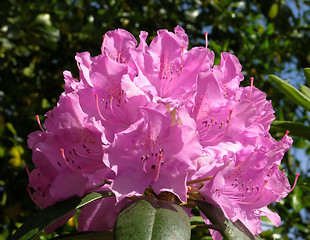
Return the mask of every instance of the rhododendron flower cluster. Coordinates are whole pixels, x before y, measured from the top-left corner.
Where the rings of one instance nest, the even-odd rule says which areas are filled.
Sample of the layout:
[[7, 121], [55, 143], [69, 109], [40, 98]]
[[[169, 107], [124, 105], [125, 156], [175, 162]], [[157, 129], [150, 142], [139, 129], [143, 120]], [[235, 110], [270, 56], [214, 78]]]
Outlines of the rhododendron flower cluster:
[[[253, 78], [249, 87], [239, 87], [243, 77], [238, 59], [230, 53], [222, 53], [220, 65], [214, 65], [214, 53], [205, 46], [188, 49], [188, 37], [182, 28], [177, 26], [173, 33], [166, 30], [159, 30], [156, 37], [147, 45], [147, 32], [140, 32], [139, 45], [133, 35], [122, 29], [111, 31], [104, 35], [100, 55], [93, 57], [87, 52], [78, 53], [75, 58], [80, 72], [79, 80], [73, 77], [69, 71], [64, 72], [65, 88], [56, 107], [47, 113], [44, 128], [29, 135], [28, 144], [33, 151], [33, 162], [36, 168], [29, 173], [29, 191], [32, 198], [39, 206], [46, 207], [75, 195], [80, 196], [96, 191], [111, 190], [115, 196], [95, 201], [83, 208], [79, 216], [79, 230], [111, 230], [119, 210], [132, 197], [144, 196], [146, 189], [157, 195], [166, 192], [172, 193], [177, 201], [187, 203], [190, 191], [199, 191], [201, 199], [220, 206], [226, 217], [234, 221], [240, 219], [253, 234], [260, 234], [260, 216], [266, 216], [276, 225], [280, 224], [280, 216], [266, 208], [268, 204], [280, 201], [292, 190], [284, 172], [280, 171], [278, 167], [284, 154], [292, 144], [292, 139], [286, 135], [278, 143], [269, 133], [270, 124], [274, 119], [274, 112], [270, 101], [266, 100], [266, 95], [253, 86]], [[58, 222], [62, 223], [72, 216], [73, 212]], [[214, 238], [221, 238], [216, 232], [212, 232]]]

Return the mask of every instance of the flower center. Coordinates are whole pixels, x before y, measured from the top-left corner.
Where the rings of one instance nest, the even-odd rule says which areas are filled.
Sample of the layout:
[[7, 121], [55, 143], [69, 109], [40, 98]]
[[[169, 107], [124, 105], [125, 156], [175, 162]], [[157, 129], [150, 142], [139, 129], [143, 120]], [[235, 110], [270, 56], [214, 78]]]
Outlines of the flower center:
[[[219, 121], [212, 117], [208, 117], [203, 121], [202, 121], [199, 129], [199, 133], [201, 137], [202, 142], [206, 143], [210, 143], [219, 141], [223, 139], [226, 135], [230, 126], [230, 123], [233, 110], [231, 109], [229, 112], [228, 118], [226, 118], [226, 120]], [[211, 134], [212, 138], [206, 138], [210, 136]]]
[[161, 148], [157, 151], [159, 152], [153, 152], [150, 154], [148, 154], [141, 156], [141, 160], [140, 158], [143, 168], [144, 172], [148, 173], [149, 172], [153, 172], [153, 181], [155, 182], [158, 180], [161, 166], [164, 164], [163, 158], [163, 154], [164, 150]]
[[164, 98], [170, 95], [173, 91], [177, 82], [176, 80], [180, 73], [183, 69], [183, 63], [185, 47], [183, 45], [182, 49], [180, 62], [169, 62], [169, 61], [165, 56], [165, 55], [161, 56], [160, 61], [160, 68], [159, 73], [158, 75], [160, 80], [159, 83], [160, 84], [159, 89], [159, 93], [160, 97]]
[[42, 132], [46, 132], [43, 128], [42, 126], [38, 115], [35, 116], [35, 117], [40, 128]]
[[[126, 104], [126, 100], [127, 99], [123, 98], [124, 94], [124, 91], [121, 91], [118, 97], [111, 97], [107, 100], [103, 99], [99, 100], [98, 94], [95, 94], [96, 109], [100, 117], [104, 122], [117, 123], [121, 123], [128, 122], [128, 118], [127, 120], [124, 113], [125, 111], [122, 104]], [[103, 109], [103, 112], [100, 110]]]
[[[64, 149], [60, 149], [61, 153], [61, 155], [66, 165], [73, 171], [78, 173], [82, 173], [100, 168], [104, 166], [102, 162], [101, 163], [102, 156], [91, 152], [84, 144], [82, 146], [85, 148], [86, 154], [81, 153], [77, 152], [75, 148], [73, 148], [69, 151], [69, 155], [65, 156], [65, 151]], [[98, 163], [89, 166], [85, 165], [85, 162], [89, 162], [90, 159], [95, 160], [99, 160]], [[76, 162], [80, 162], [80, 164], [78, 163]], [[84, 166], [81, 165], [83, 164]]]

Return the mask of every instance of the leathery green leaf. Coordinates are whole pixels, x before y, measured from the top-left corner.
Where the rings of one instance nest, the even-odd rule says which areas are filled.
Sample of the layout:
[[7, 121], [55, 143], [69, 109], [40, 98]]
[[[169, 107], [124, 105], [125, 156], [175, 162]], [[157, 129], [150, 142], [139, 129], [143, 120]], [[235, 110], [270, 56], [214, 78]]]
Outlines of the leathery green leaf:
[[129, 240], [134, 239], [157, 240], [189, 240], [191, 235], [191, 229], [189, 217], [182, 207], [170, 202], [162, 200], [158, 200], [153, 197], [146, 197], [133, 201], [120, 212], [117, 218], [114, 229], [114, 234], [115, 240]]
[[241, 240], [262, 239], [258, 236], [254, 236], [245, 226], [241, 221], [237, 220], [236, 222], [232, 222], [228, 219], [225, 216], [223, 212], [220, 208], [219, 206], [216, 206], [210, 203], [201, 200], [197, 200], [194, 202], [196, 202], [199, 208], [211, 222], [214, 225], [213, 228], [218, 230], [221, 234], [225, 240], [234, 240], [236, 239]]
[[304, 68], [304, 73], [306, 80], [308, 86], [310, 86], [310, 68]]
[[276, 120], [272, 122], [271, 129], [275, 131], [281, 132], [285, 132], [288, 130], [291, 135], [298, 136], [306, 138], [309, 138], [310, 136], [310, 127], [304, 125], [304, 124], [296, 122], [288, 121], [278, 121]]
[[303, 204], [303, 196], [301, 188], [297, 186], [297, 188], [296, 186], [293, 192], [293, 195], [291, 199], [291, 204], [293, 208], [296, 212], [298, 212], [304, 207]]
[[274, 75], [269, 75], [270, 79], [274, 82], [275, 82], [280, 91], [282, 91], [287, 97], [300, 106], [309, 111], [310, 111], [310, 98], [309, 98], [304, 94], [298, 90], [290, 84], [289, 83]]
[[310, 99], [310, 90], [307, 86], [303, 85], [300, 85], [299, 88], [302, 93], [307, 97]]

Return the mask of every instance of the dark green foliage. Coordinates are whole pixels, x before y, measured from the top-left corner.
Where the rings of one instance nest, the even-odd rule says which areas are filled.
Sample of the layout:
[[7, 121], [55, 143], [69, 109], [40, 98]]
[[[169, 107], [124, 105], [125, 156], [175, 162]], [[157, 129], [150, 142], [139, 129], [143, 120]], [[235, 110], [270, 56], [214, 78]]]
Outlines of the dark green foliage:
[[154, 240], [159, 240], [163, 239], [170, 240], [190, 240], [191, 230], [190, 221], [188, 216], [181, 206], [162, 200], [158, 200], [153, 197], [147, 197], [134, 201], [133, 201], [120, 212], [116, 221], [114, 229], [114, 234], [115, 240], [147, 239]]
[[256, 236], [255, 236], [246, 228], [242, 222], [238, 220], [234, 223], [227, 219], [224, 214], [220, 207], [201, 200], [197, 200], [194, 202], [196, 202], [199, 208], [204, 214], [211, 222], [213, 224], [218, 228], [218, 230], [222, 235], [224, 240], [236, 240], [234, 239], [242, 240], [261, 239], [260, 237]]

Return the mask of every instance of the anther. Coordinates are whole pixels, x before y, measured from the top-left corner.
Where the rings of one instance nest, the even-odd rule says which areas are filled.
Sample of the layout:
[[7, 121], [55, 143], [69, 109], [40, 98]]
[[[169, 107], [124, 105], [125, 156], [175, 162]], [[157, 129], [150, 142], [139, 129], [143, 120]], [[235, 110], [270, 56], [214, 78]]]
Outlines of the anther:
[[[66, 157], [64, 151], [64, 149], [60, 149], [62, 157], [66, 164], [69, 168], [70, 169], [75, 172], [79, 173], [83, 173], [90, 170], [93, 170], [101, 166], [101, 164], [94, 165], [88, 168], [83, 169], [82, 170], [80, 166], [78, 166], [76, 167], [80, 170], [75, 169], [69, 164], [69, 160]], [[59, 162], [57, 163], [60, 164]], [[58, 165], [60, 166], [62, 165]]]
[[[230, 125], [230, 123], [232, 112], [234, 110], [230, 110], [229, 115], [229, 117], [227, 119], [227, 124], [226, 129], [222, 136], [216, 139], [210, 140], [207, 141], [209, 142], [215, 142], [223, 139], [227, 133]], [[222, 127], [222, 124], [221, 125]]]
[[248, 202], [239, 202], [242, 204], [251, 204], [256, 202], [260, 200], [263, 195], [265, 188], [268, 182], [268, 180], [265, 180], [262, 191], [260, 195], [256, 200]]
[[208, 32], [205, 32], [205, 48], [209, 47], [208, 46]]

